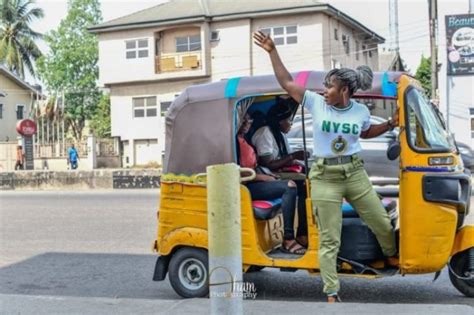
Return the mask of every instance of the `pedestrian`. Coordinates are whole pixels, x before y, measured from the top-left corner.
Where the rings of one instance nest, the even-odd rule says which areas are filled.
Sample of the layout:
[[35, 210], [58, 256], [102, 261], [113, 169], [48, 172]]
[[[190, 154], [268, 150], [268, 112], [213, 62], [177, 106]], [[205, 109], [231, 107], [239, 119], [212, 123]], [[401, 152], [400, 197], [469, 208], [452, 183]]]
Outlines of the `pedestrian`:
[[78, 164], [79, 156], [77, 150], [74, 145], [75, 144], [71, 144], [70, 148], [68, 150], [68, 160], [67, 162], [69, 166], [70, 164], [70, 169], [74, 169], [73, 170], [78, 168]]
[[337, 273], [337, 255], [339, 251], [342, 225], [341, 205], [344, 197], [355, 208], [361, 218], [374, 233], [386, 258], [386, 264], [398, 268], [398, 260], [394, 232], [388, 215], [381, 203], [363, 167], [363, 161], [356, 154], [361, 151], [360, 138], [371, 138], [376, 137], [398, 125], [398, 110], [393, 119], [379, 125], [370, 125], [370, 113], [367, 107], [350, 99], [358, 89], [368, 90], [372, 84], [373, 74], [368, 66], [360, 66], [356, 70], [344, 68], [329, 71], [324, 81], [325, 88], [324, 97], [297, 84], [282, 62], [272, 39], [260, 31], [253, 35], [256, 44], [268, 52], [277, 79], [282, 88], [295, 100], [309, 110], [313, 119], [313, 147], [314, 161], [310, 170], [311, 192], [313, 211], [318, 223], [319, 233], [319, 258], [321, 274], [328, 302], [341, 302], [338, 293], [340, 286]]
[[21, 145], [18, 145], [16, 151], [16, 159], [15, 170], [23, 170], [24, 168], [24, 163], [25, 159], [23, 150]]

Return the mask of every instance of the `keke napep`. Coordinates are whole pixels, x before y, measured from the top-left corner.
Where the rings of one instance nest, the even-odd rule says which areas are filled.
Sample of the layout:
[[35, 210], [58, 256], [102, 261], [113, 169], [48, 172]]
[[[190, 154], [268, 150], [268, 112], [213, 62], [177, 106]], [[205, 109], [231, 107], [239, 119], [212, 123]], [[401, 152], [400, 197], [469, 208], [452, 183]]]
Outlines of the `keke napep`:
[[[395, 272], [385, 266], [382, 253], [375, 237], [348, 203], [341, 208], [343, 219], [341, 249], [338, 256], [338, 273], [346, 276], [376, 278], [399, 273], [403, 275], [437, 273], [447, 266], [452, 284], [466, 296], [474, 297], [474, 220], [467, 221], [471, 191], [471, 178], [468, 170], [464, 169], [459, 153], [439, 111], [426, 98], [418, 81], [406, 74], [397, 72], [375, 72], [372, 89], [355, 93], [354, 98], [395, 100], [399, 109], [399, 136], [389, 148], [386, 158], [399, 159], [399, 200], [381, 200], [390, 215], [395, 228], [401, 268]], [[237, 135], [238, 123], [245, 113], [267, 112], [276, 102], [276, 98], [286, 95], [273, 75], [233, 78], [213, 83], [187, 87], [173, 102], [166, 116], [166, 137], [164, 165], [158, 214], [158, 232], [152, 248], [158, 255], [153, 280], [164, 280], [167, 273], [174, 291], [184, 298], [208, 296], [208, 270], [207, 197], [206, 184], [196, 174], [205, 172], [208, 165], [238, 162]], [[306, 253], [302, 256], [287, 254], [279, 250], [283, 240], [282, 214], [277, 200], [270, 201], [263, 207], [261, 201], [252, 200], [247, 187], [240, 185], [243, 272], [257, 271], [267, 267], [279, 268], [283, 271], [306, 270], [311, 274], [319, 274], [318, 247], [318, 229], [312, 209], [310, 198], [306, 199], [309, 244]], [[323, 80], [327, 72], [319, 71], [306, 71], [292, 74], [296, 82], [307, 89], [320, 93], [324, 92]]]

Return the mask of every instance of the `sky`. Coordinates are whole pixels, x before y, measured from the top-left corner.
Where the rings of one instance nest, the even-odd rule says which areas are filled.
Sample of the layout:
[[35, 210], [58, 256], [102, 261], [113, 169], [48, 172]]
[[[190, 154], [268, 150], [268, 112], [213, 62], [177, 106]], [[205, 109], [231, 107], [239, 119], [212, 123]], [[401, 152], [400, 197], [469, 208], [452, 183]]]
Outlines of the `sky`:
[[[399, 22], [399, 33], [400, 53], [411, 71], [415, 72], [422, 55], [430, 56], [428, 9], [428, 0], [399, 0], [398, 8]], [[373, 31], [385, 38], [387, 43], [390, 39], [389, 32], [389, 0], [329, 0], [325, 1], [318, 1], [328, 3], [360, 22]], [[67, 0], [36, 0], [37, 5], [44, 9], [45, 17], [32, 23], [32, 28], [37, 32], [45, 33], [58, 27], [60, 22], [67, 14]], [[103, 19], [107, 21], [144, 9], [151, 7], [163, 2], [163, 0], [100, 0]], [[444, 15], [451, 14], [464, 14], [468, 12], [469, 0], [438, 0], [439, 28], [438, 36], [440, 47], [444, 42]], [[256, 0], [240, 0], [239, 2], [249, 5]], [[43, 52], [47, 52], [47, 47], [44, 43], [40, 43], [40, 48]], [[237, 0], [222, 0], [226, 1], [239, 1]], [[292, 0], [279, 0], [283, 2]], [[34, 82], [34, 78], [28, 81]]]

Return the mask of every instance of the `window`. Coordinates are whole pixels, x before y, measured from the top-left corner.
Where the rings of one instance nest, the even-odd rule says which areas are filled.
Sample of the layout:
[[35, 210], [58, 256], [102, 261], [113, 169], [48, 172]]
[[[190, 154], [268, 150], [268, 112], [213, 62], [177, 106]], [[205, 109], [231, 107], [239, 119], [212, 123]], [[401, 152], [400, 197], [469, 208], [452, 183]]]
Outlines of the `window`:
[[132, 99], [134, 115], [134, 118], [150, 117], [154, 117], [157, 116], [157, 102], [156, 97], [142, 97], [138, 98], [134, 98]]
[[164, 117], [166, 115], [167, 111], [170, 106], [172, 102], [161, 102], [160, 105], [161, 116]]
[[297, 44], [298, 40], [297, 33], [297, 28], [296, 24], [291, 26], [282, 26], [267, 28], [260, 29], [261, 33], [268, 34], [273, 38], [275, 45], [279, 46], [286, 45]]
[[176, 39], [176, 52], [197, 51], [201, 50], [201, 40], [200, 35], [192, 35], [194, 36], [178, 37]]
[[3, 104], [0, 104], [0, 119], [3, 119]]
[[148, 57], [148, 39], [139, 39], [135, 40], [125, 41], [126, 49], [126, 59], [144, 58]]
[[453, 149], [451, 145], [449, 133], [445, 129], [436, 112], [424, 94], [415, 88], [408, 88], [407, 92], [405, 92], [405, 104], [408, 117], [408, 125], [407, 130], [409, 143], [415, 149], [444, 151], [446, 152]]
[[331, 69], [336, 69], [334, 68], [340, 69], [342, 66], [340, 62], [334, 59], [332, 59], [331, 62]]
[[24, 107], [26, 106], [22, 105], [17, 105], [16, 112], [17, 120], [22, 120], [24, 117]]
[[360, 45], [359, 41], [357, 41], [355, 42], [356, 46], [356, 60], [359, 60], [359, 55]]
[[344, 35], [342, 35], [342, 40], [344, 48], [346, 54], [349, 54], [350, 52], [350, 42], [349, 37], [350, 36], [342, 34]]
[[334, 39], [337, 40], [339, 39], [338, 33], [338, 29], [335, 28], [334, 31]]

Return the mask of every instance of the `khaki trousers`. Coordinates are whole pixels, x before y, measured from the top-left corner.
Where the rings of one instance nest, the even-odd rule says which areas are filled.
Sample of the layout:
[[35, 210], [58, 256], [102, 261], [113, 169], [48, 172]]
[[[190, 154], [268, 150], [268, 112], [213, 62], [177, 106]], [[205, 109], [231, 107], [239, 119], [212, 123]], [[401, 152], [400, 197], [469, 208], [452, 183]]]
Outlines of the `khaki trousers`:
[[313, 211], [316, 217], [319, 230], [319, 255], [321, 275], [324, 283], [324, 292], [328, 294], [338, 292], [340, 287], [336, 267], [337, 255], [339, 251], [342, 225], [342, 216], [341, 205], [344, 198], [353, 206], [361, 218], [369, 227], [375, 235], [385, 256], [390, 257], [396, 255], [396, 247], [394, 234], [389, 217], [375, 191], [363, 166], [363, 161], [355, 155], [350, 163], [338, 165], [323, 165], [324, 159], [317, 159], [313, 164], [309, 176], [311, 180], [311, 195], [313, 206]]

